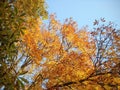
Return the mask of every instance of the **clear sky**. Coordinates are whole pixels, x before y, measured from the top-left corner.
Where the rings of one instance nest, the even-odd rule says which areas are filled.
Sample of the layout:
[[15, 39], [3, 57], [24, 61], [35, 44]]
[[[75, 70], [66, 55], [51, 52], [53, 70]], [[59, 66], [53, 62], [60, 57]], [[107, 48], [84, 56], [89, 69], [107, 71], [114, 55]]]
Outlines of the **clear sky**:
[[59, 21], [64, 21], [66, 18], [73, 17], [73, 20], [77, 21], [80, 28], [81, 27], [87, 25], [91, 27], [92, 27], [93, 23], [94, 20], [96, 19], [100, 19], [101, 17], [106, 19], [107, 21], [111, 21], [118, 25], [120, 28], [120, 0], [47, 0], [48, 8], [49, 15], [51, 13], [56, 13], [57, 19], [61, 20]]

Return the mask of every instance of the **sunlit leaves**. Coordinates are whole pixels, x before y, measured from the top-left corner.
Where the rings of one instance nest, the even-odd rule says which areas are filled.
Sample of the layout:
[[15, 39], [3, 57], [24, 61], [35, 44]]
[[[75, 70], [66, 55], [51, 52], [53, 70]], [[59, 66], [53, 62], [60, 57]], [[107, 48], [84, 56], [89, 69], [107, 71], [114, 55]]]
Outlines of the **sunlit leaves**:
[[[89, 32], [86, 29], [88, 28], [83, 28], [82, 30], [78, 30], [76, 24], [76, 22], [72, 20], [71, 19], [65, 22], [65, 24], [60, 23], [59, 21], [55, 19], [54, 15], [50, 17], [50, 23], [48, 27], [46, 27], [40, 23], [36, 21], [36, 25], [32, 26], [30, 24], [30, 28], [29, 28], [25, 31], [25, 35], [22, 36], [23, 42], [25, 44], [27, 52], [33, 61], [42, 67], [41, 72], [43, 77], [48, 79], [47, 85], [48, 88], [57, 84], [64, 84], [64, 82], [75, 82], [84, 79], [92, 73], [94, 69], [93, 63], [91, 58], [94, 54], [95, 56], [94, 48], [95, 50], [95, 44]], [[54, 72], [54, 76], [53, 74]]]
[[[107, 25], [103, 24], [99, 25], [100, 24], [99, 20], [95, 20], [94, 25], [96, 26], [93, 31], [88, 31], [87, 27], [81, 28], [83, 29], [78, 29], [77, 26], [76, 22], [71, 19], [67, 19], [64, 23], [60, 23], [56, 18], [54, 14], [50, 16], [49, 24], [48, 25], [42, 24], [42, 21], [31, 17], [26, 18], [28, 23], [27, 22], [28, 29], [27, 27], [24, 33], [26, 33], [25, 34], [21, 36], [22, 41], [24, 45], [25, 53], [27, 53], [33, 63], [34, 62], [39, 66], [33, 67], [36, 68], [36, 69], [34, 73], [33, 80], [34, 82], [28, 87], [31, 88], [37, 89], [40, 87], [50, 89], [59, 89], [66, 90], [75, 89], [92, 90], [90, 89], [100, 90], [118, 88], [119, 84], [120, 83], [116, 81], [119, 80], [119, 71], [120, 73], [119, 67], [120, 63], [119, 58], [119, 30], [115, 30], [115, 29], [112, 23], [110, 23]], [[105, 21], [103, 17], [100, 21], [105, 24]]]

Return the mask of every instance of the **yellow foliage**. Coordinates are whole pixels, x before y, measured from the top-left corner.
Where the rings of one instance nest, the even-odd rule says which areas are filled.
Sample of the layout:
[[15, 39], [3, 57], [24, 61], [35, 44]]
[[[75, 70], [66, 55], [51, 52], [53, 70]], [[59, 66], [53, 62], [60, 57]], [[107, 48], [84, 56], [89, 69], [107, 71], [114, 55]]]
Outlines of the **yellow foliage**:
[[[77, 30], [73, 23], [70, 21], [66, 25], [66, 23], [62, 25], [61, 23], [56, 20], [54, 16], [51, 16], [50, 19], [50, 26], [47, 27], [47, 28], [43, 26], [41, 22], [36, 22], [36, 25], [32, 26], [25, 31], [25, 35], [21, 38], [23, 38], [23, 41], [26, 46], [26, 50], [31, 57], [33, 61], [42, 67], [41, 71], [43, 77], [48, 79], [47, 84], [46, 84], [48, 88], [56, 85], [64, 85], [65, 83], [74, 82], [76, 85], [80, 80], [84, 80], [83, 81], [80, 86], [81, 87], [74, 86], [74, 83], [72, 87], [73, 88], [77, 90], [81, 89], [82, 90], [103, 90], [102, 86], [95, 82], [95, 81], [99, 82], [101, 81], [105, 83], [103, 84], [107, 84], [111, 81], [114, 81], [114, 83], [120, 83], [116, 80], [119, 80], [119, 78], [111, 78], [110, 79], [111, 75], [107, 74], [103, 76], [98, 74], [101, 72], [100, 71], [93, 74], [97, 74], [99, 75], [96, 77], [90, 78], [90, 80], [84, 82], [85, 79], [86, 81], [88, 76], [89, 77], [96, 69], [96, 71], [100, 68], [102, 68], [106, 66], [108, 64], [104, 64], [104, 66], [97, 68], [95, 67], [93, 62], [92, 59], [95, 55], [96, 51], [95, 41], [87, 30], [87, 28], [84, 28], [80, 30]], [[105, 85], [105, 89], [109, 87]], [[63, 90], [65, 89], [65, 88], [69, 90], [69, 89], [65, 87]], [[91, 84], [92, 82], [92, 86]], [[83, 83], [83, 87], [82, 85]], [[86, 89], [85, 87], [86, 85]]]
[[[24, 36], [22, 36], [24, 42], [26, 46], [26, 49], [34, 62], [38, 64], [40, 64], [41, 61], [45, 63], [41, 64], [43, 67], [42, 71], [43, 77], [49, 77], [48, 87], [49, 86], [55, 84], [62, 81], [63, 82], [81, 80], [79, 79], [84, 79], [87, 75], [93, 71], [93, 70], [94, 69], [89, 67], [93, 67], [93, 63], [92, 63], [90, 58], [88, 54], [86, 53], [90, 53], [87, 51], [91, 49], [89, 48], [95, 48], [93, 47], [89, 47], [88, 44], [90, 43], [88, 39], [88, 33], [84, 30], [77, 33], [75, 30], [77, 29], [73, 26], [68, 24], [64, 24], [62, 27], [62, 24], [58, 24], [54, 17], [51, 17], [51, 26], [59, 25], [60, 28], [61, 26], [60, 32], [59, 34], [58, 31], [59, 30], [53, 30], [57, 28], [53, 28], [50, 30], [45, 30], [47, 29], [41, 30], [43, 29], [39, 28], [41, 25], [41, 21], [34, 22], [37, 23], [33, 26], [31, 26], [31, 22], [33, 23], [32, 19], [28, 19], [29, 24], [30, 23], [29, 27], [30, 26], [25, 32]], [[71, 43], [72, 45], [71, 47], [67, 46], [67, 43]], [[74, 51], [74, 48], [77, 47], [79, 51]], [[61, 37], [60, 33], [63, 35], [64, 35], [63, 38]], [[61, 40], [63, 39], [67, 41], [65, 41]], [[46, 58], [46, 60], [42, 59], [45, 58]], [[66, 50], [67, 48], [68, 50], [68, 51]], [[71, 52], [70, 50], [71, 48]], [[94, 54], [93, 52], [92, 54]], [[54, 72], [54, 76], [53, 74]], [[79, 54], [80, 53], [82, 54]]]

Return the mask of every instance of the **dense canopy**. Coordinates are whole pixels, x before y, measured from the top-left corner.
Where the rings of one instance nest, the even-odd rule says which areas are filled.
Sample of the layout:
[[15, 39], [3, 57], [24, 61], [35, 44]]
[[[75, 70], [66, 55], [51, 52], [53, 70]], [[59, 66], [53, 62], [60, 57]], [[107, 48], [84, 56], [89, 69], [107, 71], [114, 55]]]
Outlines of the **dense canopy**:
[[48, 15], [46, 9], [46, 4], [44, 0], [1, 0], [0, 3], [0, 89], [7, 90], [119, 90], [120, 88], [120, 30], [115, 27], [114, 23], [108, 22], [103, 18], [94, 21], [94, 29], [90, 31], [87, 26], [79, 29], [76, 22], [71, 18], [67, 19], [62, 23], [58, 20], [54, 14], [49, 15], [47, 23], [43, 22], [43, 19], [47, 19]]

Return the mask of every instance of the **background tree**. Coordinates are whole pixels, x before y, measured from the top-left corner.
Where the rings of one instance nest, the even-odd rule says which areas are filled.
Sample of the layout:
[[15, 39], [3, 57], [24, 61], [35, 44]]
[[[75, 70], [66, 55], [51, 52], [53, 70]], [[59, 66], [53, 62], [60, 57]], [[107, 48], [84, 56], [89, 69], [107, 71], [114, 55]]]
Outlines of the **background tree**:
[[[66, 20], [63, 24], [56, 20], [54, 15], [50, 15], [50, 21], [48, 27], [44, 25], [39, 26], [42, 28], [31, 29], [31, 31], [26, 31], [25, 35], [21, 38], [23, 38], [23, 42], [26, 46], [26, 52], [27, 50], [30, 57], [31, 55], [31, 60], [38, 64], [37, 68], [32, 80], [32, 84], [27, 87], [30, 89], [41, 89], [45, 88], [49, 90], [68, 90], [72, 89], [91, 90], [95, 89], [102, 90], [106, 90], [116, 89], [116, 90], [120, 88], [120, 73], [119, 68], [120, 70], [119, 43], [119, 33], [120, 31], [114, 28], [114, 24], [110, 22], [108, 25], [105, 25], [105, 21], [104, 19], [100, 19], [100, 21], [96, 20], [95, 19], [94, 25], [97, 25], [96, 26], [93, 31], [88, 31], [86, 27], [79, 30], [75, 21], [74, 22], [71, 18]], [[102, 25], [98, 23], [102, 22]]]
[[29, 59], [26, 55], [24, 51], [23, 51], [21, 47], [22, 47], [21, 42], [21, 35], [26, 28], [28, 28], [27, 24], [29, 24], [32, 22], [28, 22], [28, 19], [31, 19], [35, 21], [40, 16], [44, 18], [47, 18], [47, 13], [44, 0], [24, 0], [0, 0], [0, 89], [4, 88], [6, 90], [18, 90], [22, 88], [24, 89], [24, 84], [28, 82], [22, 75], [28, 72], [23, 70], [23, 68], [29, 63]]

